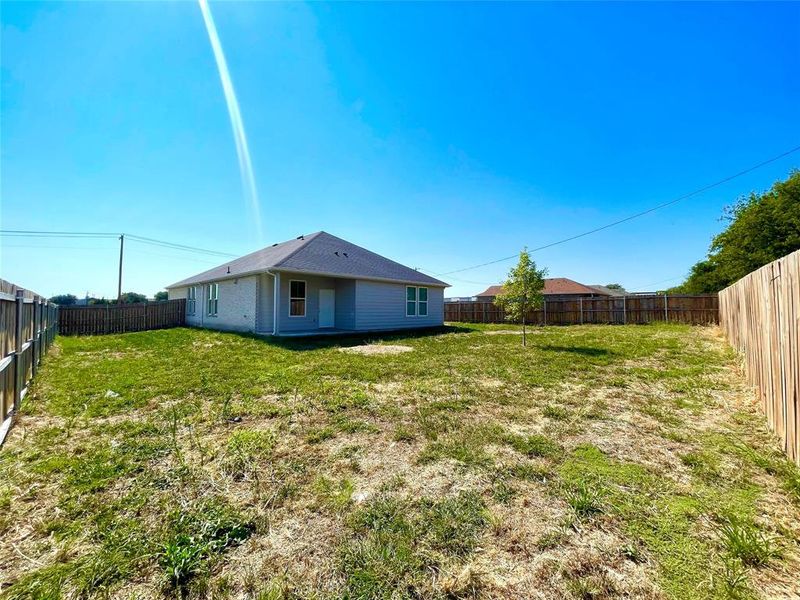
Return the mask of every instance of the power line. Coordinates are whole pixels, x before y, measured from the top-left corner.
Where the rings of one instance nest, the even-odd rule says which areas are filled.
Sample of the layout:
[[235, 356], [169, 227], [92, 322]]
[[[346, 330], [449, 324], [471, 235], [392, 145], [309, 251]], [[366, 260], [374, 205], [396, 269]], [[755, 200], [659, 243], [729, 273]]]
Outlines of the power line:
[[213, 250], [209, 250], [191, 246], [158, 240], [130, 234], [125, 234], [126, 238], [142, 243], [190, 252], [201, 253], [216, 256], [230, 258], [236, 258], [238, 255]]
[[117, 233], [97, 232], [75, 232], [53, 231], [10, 230], [0, 230], [0, 236], [9, 237], [35, 237], [58, 238], [75, 238], [79, 239], [86, 238], [115, 238], [121, 235]]
[[226, 258], [236, 258], [234, 254], [212, 250], [131, 234], [100, 232], [53, 231], [18, 230], [0, 230], [0, 236], [7, 237], [56, 238], [79, 239], [117, 239], [122, 234], [127, 238], [145, 244], [154, 245], [181, 251], [197, 253]]
[[681, 275], [665, 279], [650, 283], [642, 285], [631, 286], [632, 289], [638, 289], [647, 288], [663, 283], [674, 281], [678, 279], [681, 279], [685, 276]]
[[[590, 235], [643, 216], [705, 192], [760, 168], [800, 150], [800, 145], [789, 150], [729, 176], [664, 203], [655, 206], [643, 211], [593, 229], [529, 250], [529, 252], [536, 252]], [[437, 276], [443, 276], [475, 269], [517, 258], [518, 254], [509, 256], [472, 266], [441, 273], [436, 273]]]

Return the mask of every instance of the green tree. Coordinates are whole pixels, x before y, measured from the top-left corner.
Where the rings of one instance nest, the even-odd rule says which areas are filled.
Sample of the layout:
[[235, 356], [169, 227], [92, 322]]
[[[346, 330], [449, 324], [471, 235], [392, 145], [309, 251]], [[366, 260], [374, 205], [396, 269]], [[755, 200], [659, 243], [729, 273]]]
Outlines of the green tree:
[[617, 283], [610, 283], [605, 286], [605, 287], [609, 289], [620, 290], [624, 290], [623, 286], [621, 284]]
[[529, 309], [541, 306], [543, 299], [542, 291], [544, 287], [544, 278], [547, 273], [546, 269], [537, 269], [536, 263], [532, 261], [526, 247], [520, 252], [519, 261], [509, 272], [507, 279], [502, 285], [502, 292], [496, 298], [495, 302], [505, 310], [506, 318], [510, 320], [522, 322], [523, 329], [522, 344], [526, 347], [526, 314]]
[[140, 303], [148, 301], [146, 295], [138, 293], [132, 292], [127, 292], [122, 294], [121, 302], [125, 304]]
[[77, 296], [70, 294], [61, 294], [53, 296], [48, 300], [60, 306], [67, 306], [76, 304], [77, 300]]
[[168, 300], [168, 292], [166, 291], [159, 291], [154, 295], [154, 299], [157, 301], [163, 301]]
[[800, 171], [794, 170], [786, 180], [775, 183], [769, 191], [759, 194], [751, 193], [749, 197], [741, 198], [735, 205], [725, 208], [723, 219], [730, 223], [725, 230], [713, 238], [707, 259], [699, 262], [693, 266], [690, 275], [684, 283], [667, 291], [675, 293], [686, 293], [690, 294], [718, 292], [756, 269], [800, 248]]

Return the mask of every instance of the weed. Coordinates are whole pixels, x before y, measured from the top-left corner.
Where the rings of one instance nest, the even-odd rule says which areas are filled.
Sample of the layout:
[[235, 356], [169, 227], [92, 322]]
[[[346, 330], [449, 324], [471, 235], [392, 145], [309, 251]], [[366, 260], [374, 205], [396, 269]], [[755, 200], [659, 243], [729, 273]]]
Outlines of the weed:
[[729, 555], [740, 560], [743, 564], [751, 566], [760, 566], [765, 564], [771, 559], [780, 554], [773, 538], [766, 535], [753, 523], [737, 517], [731, 517], [718, 526], [718, 533], [722, 543]]
[[528, 456], [535, 457], [557, 457], [561, 452], [561, 447], [555, 442], [543, 435], [539, 434], [535, 434], [527, 436], [515, 435], [510, 434], [506, 436], [506, 442], [510, 445], [517, 451]]
[[306, 441], [311, 444], [318, 444], [326, 440], [334, 438], [337, 435], [333, 428], [329, 427], [322, 427], [324, 428], [311, 429], [306, 436]]
[[464, 555], [471, 551], [477, 543], [479, 534], [487, 523], [487, 515], [483, 501], [477, 494], [470, 492], [463, 492], [456, 497], [447, 499], [437, 502], [424, 502], [422, 513], [422, 520], [426, 525], [429, 538], [432, 547], [443, 552], [459, 555]]
[[741, 560], [737, 558], [728, 557], [723, 562], [723, 569], [722, 574], [716, 577], [721, 578], [721, 583], [720, 587], [724, 590], [726, 597], [731, 600], [749, 600], [754, 597], [753, 593], [750, 587], [746, 569]]
[[416, 438], [416, 436], [412, 430], [412, 429], [405, 425], [401, 424], [395, 428], [393, 435], [393, 440], [399, 442], [413, 442]]
[[603, 511], [603, 501], [604, 491], [596, 482], [584, 481], [578, 481], [564, 491], [565, 500], [574, 511], [579, 518], [584, 518]]
[[566, 409], [556, 405], [550, 404], [545, 406], [542, 412], [545, 417], [555, 420], [566, 420], [569, 416], [569, 411]]
[[354, 490], [354, 486], [351, 480], [347, 479], [343, 479], [335, 481], [325, 477], [318, 477], [314, 483], [314, 487], [321, 504], [336, 512], [341, 512], [348, 508], [352, 502], [352, 497]]
[[275, 442], [275, 434], [271, 431], [266, 431], [243, 429], [233, 433], [228, 439], [226, 447], [226, 468], [233, 477], [240, 478], [255, 468], [258, 463], [266, 459], [271, 455]]
[[346, 597], [362, 598], [428, 597], [423, 591], [426, 574], [430, 569], [440, 569], [438, 554], [459, 557], [467, 555], [476, 547], [479, 536], [488, 523], [488, 517], [482, 500], [475, 493], [463, 492], [458, 496], [440, 501], [426, 500], [415, 502], [388, 497], [377, 498], [348, 518], [356, 537], [345, 542], [339, 550], [339, 568], [345, 578]]
[[182, 590], [195, 576], [206, 574], [209, 561], [232, 545], [240, 543], [251, 535], [253, 528], [252, 523], [243, 519], [239, 513], [219, 500], [209, 500], [186, 510], [176, 510], [171, 515], [159, 559], [168, 586]]

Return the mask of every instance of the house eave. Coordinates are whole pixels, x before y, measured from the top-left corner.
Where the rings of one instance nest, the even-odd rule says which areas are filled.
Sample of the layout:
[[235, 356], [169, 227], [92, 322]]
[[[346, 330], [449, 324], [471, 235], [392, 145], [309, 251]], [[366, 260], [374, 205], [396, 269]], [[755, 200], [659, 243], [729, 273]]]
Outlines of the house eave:
[[445, 288], [452, 286], [448, 283], [440, 281], [428, 282], [391, 278], [385, 278], [370, 276], [363, 276], [317, 271], [290, 269], [278, 267], [270, 267], [253, 270], [235, 274], [226, 274], [222, 277], [216, 277], [193, 281], [183, 281], [172, 284], [165, 287], [167, 290], [228, 280], [266, 273], [282, 272], [287, 273], [296, 273], [319, 276], [346, 279], [374, 281], [412, 285]]
[[291, 269], [278, 267], [270, 269], [273, 271], [287, 273], [298, 273], [319, 276], [346, 279], [374, 281], [422, 286], [447, 288], [452, 286], [448, 283], [436, 280], [434, 282], [420, 281], [392, 278], [384, 278], [372, 276], [365, 276], [316, 271]]

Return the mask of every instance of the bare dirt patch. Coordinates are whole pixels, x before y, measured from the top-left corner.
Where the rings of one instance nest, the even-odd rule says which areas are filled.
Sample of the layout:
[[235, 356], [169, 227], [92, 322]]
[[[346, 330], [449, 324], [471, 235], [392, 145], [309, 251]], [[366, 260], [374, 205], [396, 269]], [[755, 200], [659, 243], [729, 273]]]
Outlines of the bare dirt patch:
[[413, 347], [401, 345], [366, 344], [366, 345], [340, 348], [340, 352], [368, 355], [394, 355], [414, 351]]

